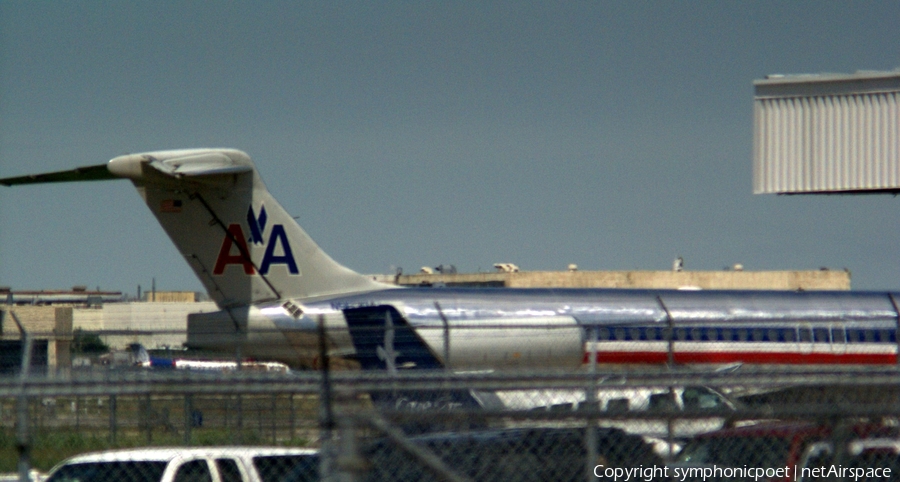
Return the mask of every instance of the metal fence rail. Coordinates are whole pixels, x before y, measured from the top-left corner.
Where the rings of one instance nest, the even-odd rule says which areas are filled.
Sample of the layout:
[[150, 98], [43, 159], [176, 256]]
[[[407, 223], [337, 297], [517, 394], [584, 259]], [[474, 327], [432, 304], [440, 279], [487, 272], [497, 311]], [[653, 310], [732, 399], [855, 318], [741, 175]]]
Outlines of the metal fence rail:
[[[248, 372], [209, 373], [112, 370], [46, 377], [0, 379], [0, 472], [13, 472], [23, 462], [42, 471], [66, 457], [87, 451], [131, 446], [279, 445], [315, 448], [321, 475], [328, 480], [598, 480], [668, 480], [681, 480], [768, 479], [765, 471], [791, 481], [816, 468], [839, 470], [830, 479], [853, 480], [853, 469], [888, 469], [900, 462], [900, 370], [892, 368], [790, 369], [744, 367], [725, 373], [680, 369], [541, 371], [490, 373], [413, 372], [393, 374], [344, 371], [330, 373], [326, 393], [321, 372], [260, 373]], [[495, 405], [471, 406], [440, 402], [459, 394], [492, 394]], [[434, 405], [402, 403], [404, 399], [422, 400], [429, 393]], [[714, 467], [732, 472], [707, 472]]]
[[[30, 370], [27, 361], [18, 372], [0, 378], [0, 473], [15, 472], [22, 481], [46, 471], [65, 458], [87, 452], [136, 447], [236, 447], [248, 454], [260, 446], [301, 447], [303, 453], [253, 458], [253, 467], [266, 481], [317, 480], [365, 481], [433, 479], [459, 481], [706, 480], [900, 480], [900, 366], [792, 366], [758, 365], [694, 368], [677, 365], [673, 348], [680, 338], [673, 330], [666, 331], [668, 365], [607, 365], [597, 363], [597, 341], [620, 336], [593, 327], [577, 345], [574, 367], [522, 370], [515, 359], [496, 371], [470, 371], [452, 354], [454, 339], [439, 326], [423, 336], [442, 340], [442, 369], [410, 369], [394, 362], [398, 352], [413, 350], [412, 344], [398, 345], [405, 331], [385, 325], [372, 329], [373, 340], [392, 347], [390, 370], [359, 370], [363, 362], [330, 358], [325, 336], [320, 336], [315, 370], [263, 372], [246, 369], [237, 350], [233, 368], [214, 370], [161, 370], [124, 364], [55, 371]], [[31, 335], [22, 330], [21, 360], [31, 360]], [[227, 481], [225, 467], [209, 463], [209, 480]], [[480, 327], [495, 334], [509, 325]], [[123, 470], [148, 475], [144, 465]], [[305, 346], [306, 354], [315, 353], [315, 347]], [[373, 347], [370, 362], [380, 355]]]

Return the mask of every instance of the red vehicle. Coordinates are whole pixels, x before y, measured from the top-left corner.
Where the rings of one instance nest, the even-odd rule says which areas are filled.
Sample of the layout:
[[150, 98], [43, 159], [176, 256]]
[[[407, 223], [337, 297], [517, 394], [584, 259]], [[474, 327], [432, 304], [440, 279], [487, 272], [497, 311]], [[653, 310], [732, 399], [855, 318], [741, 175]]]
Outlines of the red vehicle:
[[[824, 461], [821, 450], [813, 454], [815, 448], [828, 444], [834, 430], [829, 426], [798, 422], [794, 423], [761, 423], [760, 424], [720, 430], [699, 435], [690, 440], [678, 455], [676, 461], [669, 465], [668, 473], [675, 480], [686, 482], [703, 480], [710, 482], [722, 480], [793, 481], [800, 475], [794, 472], [807, 466], [816, 458], [816, 464], [826, 462], [830, 465], [832, 460]], [[885, 428], [869, 424], [860, 424], [848, 428], [848, 434], [855, 439], [863, 436], [885, 432]]]

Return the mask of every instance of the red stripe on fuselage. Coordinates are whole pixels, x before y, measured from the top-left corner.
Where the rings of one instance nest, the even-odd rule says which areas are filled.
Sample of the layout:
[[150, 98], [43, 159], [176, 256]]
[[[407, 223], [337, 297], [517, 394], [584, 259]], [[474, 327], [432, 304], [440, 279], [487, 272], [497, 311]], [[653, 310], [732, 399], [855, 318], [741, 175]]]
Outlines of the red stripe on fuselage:
[[[739, 362], [753, 364], [897, 364], [898, 358], [896, 354], [850, 353], [839, 354], [833, 353], [797, 353], [775, 352], [726, 352], [675, 352], [673, 356], [675, 363], [688, 364], [696, 364], [705, 363], [716, 364], [735, 363]], [[606, 351], [597, 353], [597, 363], [610, 364], [663, 364], [668, 362], [668, 353], [656, 351], [636, 352], [627, 351], [618, 352]], [[584, 353], [583, 362], [588, 363], [590, 359], [590, 353]]]

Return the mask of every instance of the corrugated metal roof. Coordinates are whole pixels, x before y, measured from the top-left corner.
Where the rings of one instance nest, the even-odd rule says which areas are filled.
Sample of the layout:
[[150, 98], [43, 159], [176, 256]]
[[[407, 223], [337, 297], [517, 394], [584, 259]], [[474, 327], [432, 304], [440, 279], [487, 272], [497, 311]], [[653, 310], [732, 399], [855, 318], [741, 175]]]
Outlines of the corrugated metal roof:
[[864, 72], [843, 75], [837, 74], [775, 76], [755, 81], [754, 118], [754, 193], [804, 193], [817, 192], [900, 191], [900, 71], [892, 72]]

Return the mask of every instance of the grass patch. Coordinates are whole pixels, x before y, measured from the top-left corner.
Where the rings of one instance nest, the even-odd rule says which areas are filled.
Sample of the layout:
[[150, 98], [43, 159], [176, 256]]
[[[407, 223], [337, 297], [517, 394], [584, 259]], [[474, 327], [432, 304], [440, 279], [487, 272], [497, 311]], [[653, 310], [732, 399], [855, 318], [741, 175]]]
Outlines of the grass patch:
[[[69, 431], [57, 431], [50, 433], [42, 433], [33, 438], [31, 452], [31, 466], [42, 471], [47, 471], [65, 458], [84, 453], [120, 448], [156, 446], [186, 446], [183, 434], [175, 433], [154, 433], [149, 444], [146, 434], [135, 431], [117, 434], [116, 443], [112, 445], [108, 434], [84, 433]], [[197, 446], [230, 445], [272, 445], [271, 437], [252, 430], [245, 430], [240, 435], [223, 429], [194, 429], [191, 434], [191, 441], [186, 445]], [[14, 430], [0, 430], [0, 472], [16, 472], [19, 456]], [[288, 440], [278, 441], [276, 445], [289, 446], [306, 446], [310, 441], [300, 438], [293, 438]]]

